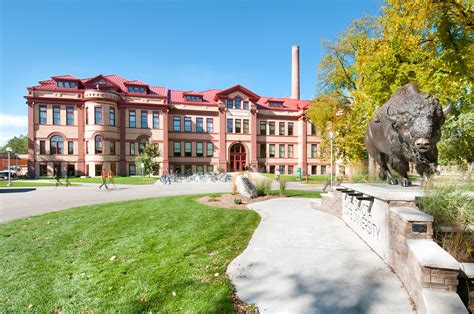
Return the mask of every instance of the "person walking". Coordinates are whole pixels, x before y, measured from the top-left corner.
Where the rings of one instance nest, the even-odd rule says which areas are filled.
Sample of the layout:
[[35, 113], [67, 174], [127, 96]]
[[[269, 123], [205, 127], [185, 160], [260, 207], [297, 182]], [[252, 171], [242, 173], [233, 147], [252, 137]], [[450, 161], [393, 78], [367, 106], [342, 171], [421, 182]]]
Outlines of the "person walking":
[[114, 175], [113, 171], [109, 171], [108, 174], [109, 185], [113, 185], [114, 189], [116, 188], [114, 181]]
[[71, 185], [69, 181], [69, 178], [67, 170], [65, 173], [65, 183], [66, 187], [70, 186]]
[[54, 171], [54, 179], [56, 180], [55, 184], [56, 182], [56, 187], [58, 187], [58, 186], [63, 184], [60, 181], [59, 171], [55, 168]]
[[177, 182], [175, 176], [174, 171], [173, 173], [173, 169], [172, 168], [169, 172], [169, 182], [170, 186], [173, 179], [173, 182]]
[[166, 184], [172, 185], [171, 184], [171, 174], [167, 171], [169, 170], [166, 170], [165, 183]]
[[280, 176], [280, 171], [278, 168], [275, 173], [275, 178], [277, 182], [279, 182]]
[[101, 175], [102, 183], [99, 187], [99, 189], [101, 189], [103, 185], [108, 191], [107, 180], [107, 172], [103, 169], [102, 168]]

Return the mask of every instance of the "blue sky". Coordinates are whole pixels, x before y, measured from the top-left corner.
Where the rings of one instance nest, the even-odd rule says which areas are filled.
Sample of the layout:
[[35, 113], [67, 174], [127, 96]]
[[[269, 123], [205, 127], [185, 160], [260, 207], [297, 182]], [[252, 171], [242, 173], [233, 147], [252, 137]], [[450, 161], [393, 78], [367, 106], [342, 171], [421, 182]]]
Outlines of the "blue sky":
[[226, 88], [239, 83], [260, 95], [282, 97], [290, 95], [291, 47], [294, 43], [300, 45], [301, 97], [308, 100], [314, 96], [317, 77], [317, 66], [323, 54], [321, 39], [333, 39], [355, 19], [367, 14], [378, 14], [381, 0], [344, 0], [310, 1], [288, 0], [187, 1], [181, 0], [170, 1], [122, 0], [111, 1], [34, 0], [30, 1], [14, 0], [2, 0], [0, 4], [0, 61], [0, 144], [13, 135], [26, 134], [27, 108], [23, 98], [26, 93], [26, 87], [55, 75], [70, 74], [80, 77], [91, 77], [101, 74], [117, 74], [127, 78], [140, 80], [156, 86], [167, 86], [172, 89], [203, 90], [214, 88]]

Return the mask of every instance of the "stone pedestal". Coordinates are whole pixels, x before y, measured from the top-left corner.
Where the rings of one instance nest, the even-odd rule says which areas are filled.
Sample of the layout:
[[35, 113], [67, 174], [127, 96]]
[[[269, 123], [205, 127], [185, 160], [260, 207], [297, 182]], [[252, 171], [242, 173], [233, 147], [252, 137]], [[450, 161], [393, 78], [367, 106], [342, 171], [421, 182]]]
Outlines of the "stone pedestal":
[[433, 217], [418, 210], [415, 203], [415, 198], [423, 194], [422, 188], [415, 186], [406, 188], [384, 184], [343, 184], [340, 188], [322, 198], [322, 208], [326, 207], [333, 208], [339, 206], [341, 218], [348, 226], [378, 254], [387, 264], [391, 266], [403, 282], [416, 305], [419, 313], [437, 313], [435, 303], [443, 303], [455, 313], [468, 313], [456, 292], [460, 265], [453, 257], [432, 241], [433, 230], [432, 225]]

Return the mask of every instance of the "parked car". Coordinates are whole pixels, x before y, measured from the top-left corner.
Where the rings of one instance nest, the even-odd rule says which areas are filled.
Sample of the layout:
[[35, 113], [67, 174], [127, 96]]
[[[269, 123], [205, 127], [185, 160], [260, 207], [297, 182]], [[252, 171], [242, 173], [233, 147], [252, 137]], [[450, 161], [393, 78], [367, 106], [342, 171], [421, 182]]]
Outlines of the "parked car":
[[[21, 172], [21, 168], [13, 166], [11, 167], [10, 168], [10, 174], [11, 178], [17, 178], [18, 176]], [[7, 169], [0, 171], [0, 178], [5, 179], [3, 180], [8, 180], [8, 174], [9, 170]]]

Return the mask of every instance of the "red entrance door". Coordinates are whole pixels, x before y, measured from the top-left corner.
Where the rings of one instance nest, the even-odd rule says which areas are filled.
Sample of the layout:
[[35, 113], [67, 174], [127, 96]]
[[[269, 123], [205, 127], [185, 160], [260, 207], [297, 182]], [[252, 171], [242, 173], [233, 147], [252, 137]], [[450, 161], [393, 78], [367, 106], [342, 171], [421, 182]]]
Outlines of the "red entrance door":
[[246, 153], [245, 149], [243, 145], [239, 143], [237, 143], [232, 146], [230, 150], [230, 166], [231, 172], [238, 171], [243, 171], [245, 167], [246, 163]]

